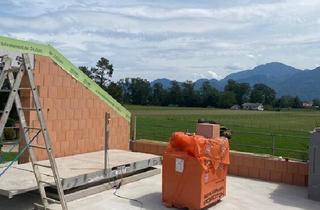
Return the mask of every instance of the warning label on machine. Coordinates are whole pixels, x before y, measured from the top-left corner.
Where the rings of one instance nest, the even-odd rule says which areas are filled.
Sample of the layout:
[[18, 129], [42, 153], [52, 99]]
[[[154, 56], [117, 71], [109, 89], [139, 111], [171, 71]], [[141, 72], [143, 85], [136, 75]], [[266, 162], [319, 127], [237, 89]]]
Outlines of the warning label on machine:
[[184, 160], [179, 158], [176, 158], [175, 170], [180, 173], [182, 173], [184, 169]]

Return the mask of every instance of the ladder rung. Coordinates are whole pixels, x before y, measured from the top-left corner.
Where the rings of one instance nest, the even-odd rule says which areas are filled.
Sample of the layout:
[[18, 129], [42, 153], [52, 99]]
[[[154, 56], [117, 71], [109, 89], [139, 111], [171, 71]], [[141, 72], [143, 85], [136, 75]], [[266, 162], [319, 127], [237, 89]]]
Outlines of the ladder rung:
[[10, 68], [12, 69], [2, 70], [5, 72], [11, 72], [16, 73], [14, 72], [19, 72], [19, 69], [14, 69]]
[[4, 129], [19, 129], [21, 127], [15, 127], [17, 126], [13, 127], [4, 127]]
[[40, 180], [39, 182], [45, 184], [49, 186], [53, 186], [56, 187], [56, 185], [52, 183], [45, 181]]
[[20, 87], [19, 90], [31, 90], [31, 88], [29, 87]]
[[10, 90], [0, 90], [0, 93], [10, 93], [12, 91]]
[[12, 140], [10, 141], [0, 141], [0, 146], [3, 145], [15, 145], [19, 144], [19, 140]]
[[40, 145], [32, 145], [31, 143], [30, 147], [31, 147], [39, 149], [48, 149], [44, 146]]
[[37, 111], [37, 109], [35, 108], [27, 108], [21, 107], [23, 108], [19, 108], [20, 110], [31, 111]]
[[47, 168], [53, 168], [49, 165], [45, 165], [37, 163], [34, 163], [34, 165]]
[[24, 127], [25, 129], [36, 130], [41, 130], [41, 128], [37, 127], [31, 127], [28, 126]]
[[42, 198], [53, 203], [61, 204], [60, 203], [60, 201], [50, 198], [46, 197], [44, 197]]

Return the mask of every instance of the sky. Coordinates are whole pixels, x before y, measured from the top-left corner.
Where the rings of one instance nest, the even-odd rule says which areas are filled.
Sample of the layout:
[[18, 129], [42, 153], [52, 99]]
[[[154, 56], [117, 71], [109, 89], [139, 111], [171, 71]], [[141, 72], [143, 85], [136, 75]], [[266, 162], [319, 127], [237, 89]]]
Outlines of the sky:
[[320, 0], [314, 0], [236, 0], [159, 0], [155, 1], [137, 0], [107, 1], [95, 0], [66, 0], [62, 1], [52, 0], [1, 0], [0, 5], [0, 34], [6, 36], [27, 40], [49, 43], [60, 51], [76, 65], [94, 66], [99, 57], [107, 57], [114, 66], [113, 80], [129, 77], [140, 77], [152, 80], [159, 78], [167, 78], [182, 81], [204, 78], [213, 79], [220, 79], [231, 73], [253, 68], [257, 65], [275, 61], [280, 62], [302, 69], [312, 69], [320, 65]]

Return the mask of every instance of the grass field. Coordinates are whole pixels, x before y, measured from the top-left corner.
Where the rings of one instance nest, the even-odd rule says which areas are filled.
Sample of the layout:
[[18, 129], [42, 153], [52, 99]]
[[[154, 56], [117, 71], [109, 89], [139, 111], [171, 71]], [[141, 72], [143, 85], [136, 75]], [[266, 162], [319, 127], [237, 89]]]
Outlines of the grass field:
[[137, 139], [149, 139], [163, 141], [168, 141], [172, 132], [179, 131], [185, 131], [194, 132], [196, 123], [199, 118], [204, 118], [216, 121], [233, 130], [233, 136], [231, 140], [231, 148], [235, 150], [259, 153], [272, 154], [272, 147], [275, 148], [274, 154], [279, 156], [288, 157], [306, 160], [308, 148], [309, 131], [320, 125], [320, 112], [313, 110], [296, 110], [268, 111], [256, 111], [230, 110], [207, 108], [190, 108], [168, 107], [136, 106], [126, 106], [132, 113], [137, 116]]
[[16, 156], [18, 154], [15, 152], [1, 152], [0, 155], [0, 164], [5, 162], [13, 160]]

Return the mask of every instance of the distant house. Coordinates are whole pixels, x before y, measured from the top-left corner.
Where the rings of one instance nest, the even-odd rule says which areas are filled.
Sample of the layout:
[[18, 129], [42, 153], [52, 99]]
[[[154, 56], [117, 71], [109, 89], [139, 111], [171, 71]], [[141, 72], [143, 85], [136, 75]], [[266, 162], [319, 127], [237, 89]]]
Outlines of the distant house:
[[311, 101], [309, 102], [303, 102], [303, 108], [312, 108], [313, 106], [313, 102]]
[[230, 109], [235, 110], [240, 110], [241, 108], [241, 106], [240, 106], [236, 104], [237, 105], [233, 105]]
[[243, 105], [242, 103], [242, 108], [245, 110], [252, 110], [263, 111], [264, 109], [263, 104], [259, 103], [244, 103]]

